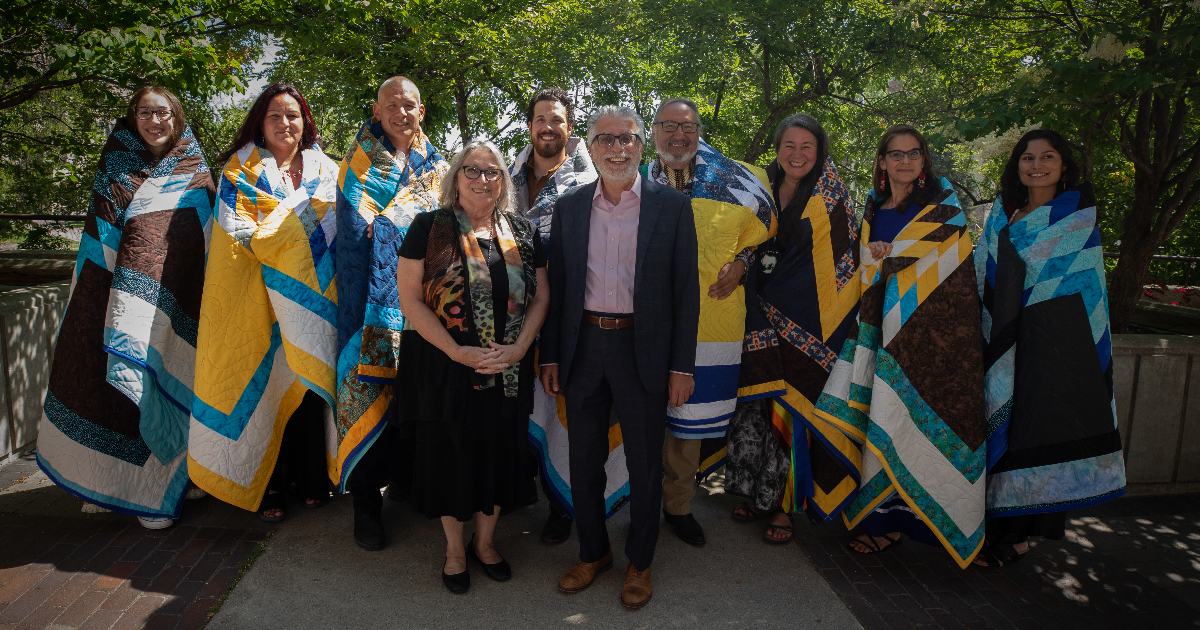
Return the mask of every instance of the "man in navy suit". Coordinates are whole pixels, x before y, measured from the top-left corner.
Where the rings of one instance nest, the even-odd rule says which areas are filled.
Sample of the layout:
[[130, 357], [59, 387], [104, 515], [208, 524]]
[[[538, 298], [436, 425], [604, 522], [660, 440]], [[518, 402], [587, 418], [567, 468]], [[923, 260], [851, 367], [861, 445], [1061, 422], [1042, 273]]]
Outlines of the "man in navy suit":
[[600, 181], [571, 190], [557, 200], [549, 242], [550, 309], [540, 340], [543, 385], [547, 395], [564, 396], [569, 426], [571, 488], [580, 539], [580, 561], [561, 578], [558, 589], [572, 594], [589, 586], [598, 572], [612, 567], [613, 557], [605, 524], [604, 496], [610, 413], [614, 406], [621, 426], [630, 486], [631, 530], [624, 549], [629, 561], [620, 599], [627, 608], [641, 608], [652, 596], [650, 569], [659, 529], [659, 509], [662, 498], [662, 458], [667, 405], [681, 407], [692, 393], [699, 306], [696, 232], [689, 198], [677, 191], [642, 178], [638, 171], [646, 137], [644, 121], [629, 107], [607, 106], [599, 108], [589, 121], [587, 139]]

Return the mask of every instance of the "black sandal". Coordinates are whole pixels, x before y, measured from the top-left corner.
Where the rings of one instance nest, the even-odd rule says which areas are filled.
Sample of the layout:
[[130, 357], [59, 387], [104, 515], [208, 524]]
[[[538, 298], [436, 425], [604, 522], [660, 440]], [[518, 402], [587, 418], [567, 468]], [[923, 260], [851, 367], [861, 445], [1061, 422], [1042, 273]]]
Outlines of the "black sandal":
[[[846, 545], [850, 550], [863, 555], [870, 555], [888, 550], [902, 542], [902, 538], [893, 539], [889, 536], [882, 536], [891, 542], [881, 547], [875, 541], [875, 537], [865, 533], [868, 540], [864, 541], [856, 537]], [[856, 542], [870, 549], [870, 551], [861, 551], [852, 544]]]
[[[770, 544], [781, 545], [786, 544], [792, 541], [794, 534], [794, 529], [790, 526], [774, 525], [772, 524], [767, 527], [763, 534], [763, 539]], [[788, 537], [783, 539], [773, 537], [767, 534], [772, 530], [780, 530], [788, 532]]]
[[[773, 515], [781, 509], [777, 506], [767, 510], [758, 510], [749, 501], [745, 501], [736, 506], [731, 515], [734, 520], [740, 522], [754, 522]], [[740, 515], [736, 512], [739, 508], [745, 513]]]
[[986, 564], [981, 565], [987, 567], [1002, 567], [1019, 562], [1025, 554], [1015, 550], [1015, 545], [1011, 544], [999, 543], [981, 550], [980, 554]]
[[[286, 517], [286, 502], [284, 493], [280, 492], [272, 493], [268, 492], [261, 502], [259, 512], [259, 516], [262, 521], [269, 523], [277, 523], [283, 521]], [[266, 516], [265, 513], [270, 510], [279, 510], [285, 513], [278, 516]]]

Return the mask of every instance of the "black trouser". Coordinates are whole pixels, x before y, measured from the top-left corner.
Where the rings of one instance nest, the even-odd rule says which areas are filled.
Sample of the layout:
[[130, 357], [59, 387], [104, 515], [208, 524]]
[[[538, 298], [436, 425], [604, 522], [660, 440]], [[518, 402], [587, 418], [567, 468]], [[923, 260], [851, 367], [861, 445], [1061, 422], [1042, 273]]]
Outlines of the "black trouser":
[[[352, 496], [355, 512], [377, 514], [382, 510], [383, 500], [379, 490], [385, 486], [392, 486], [392, 491], [399, 490], [407, 491], [411, 485], [411, 474], [412, 456], [402, 452], [405, 445], [412, 446], [412, 439], [402, 439], [398, 430], [392, 423], [387, 422], [377, 439], [361, 457], [351, 473], [347, 483], [347, 488]], [[408, 468], [403, 465], [407, 461]]]
[[299, 406], [289, 419], [282, 438], [279, 456], [267, 486], [269, 491], [284, 492], [293, 483], [302, 497], [323, 500], [329, 497], [329, 484], [325, 442], [324, 412], [327, 407], [326, 401], [314, 392], [307, 390]]
[[644, 387], [636, 366], [633, 328], [607, 330], [583, 323], [565, 390], [567, 416], [570, 422], [569, 439], [571, 486], [580, 542], [580, 561], [597, 562], [607, 553], [610, 547], [605, 521], [606, 511], [604, 498], [607, 476], [604, 468], [609, 455], [608, 438], [610, 413], [614, 406], [620, 422], [630, 486], [631, 529], [625, 547], [625, 554], [638, 570], [645, 570], [652, 562], [660, 525], [659, 511], [662, 503], [662, 458], [668, 397], [666, 391], [650, 392]]

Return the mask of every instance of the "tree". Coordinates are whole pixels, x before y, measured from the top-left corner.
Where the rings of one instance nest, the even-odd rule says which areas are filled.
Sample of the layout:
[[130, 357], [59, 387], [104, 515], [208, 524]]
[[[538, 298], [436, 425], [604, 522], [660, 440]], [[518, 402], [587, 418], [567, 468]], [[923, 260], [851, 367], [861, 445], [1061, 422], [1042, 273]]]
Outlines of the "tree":
[[1111, 149], [1133, 165], [1132, 203], [1118, 216], [1121, 225], [1118, 262], [1110, 277], [1109, 302], [1112, 332], [1124, 332], [1142, 289], [1152, 257], [1180, 227], [1200, 199], [1200, 114], [1196, 109], [1200, 91], [1200, 3], [1142, 0], [1087, 0], [1079, 2], [1004, 1], [937, 7], [934, 12], [948, 19], [988, 19], [1003, 25], [1025, 71], [1016, 80], [995, 86], [963, 110], [973, 117], [959, 122], [956, 128], [969, 138], [1003, 130], [1030, 120], [1072, 134], [1081, 151], [1085, 174], [1093, 175], [1097, 155]]

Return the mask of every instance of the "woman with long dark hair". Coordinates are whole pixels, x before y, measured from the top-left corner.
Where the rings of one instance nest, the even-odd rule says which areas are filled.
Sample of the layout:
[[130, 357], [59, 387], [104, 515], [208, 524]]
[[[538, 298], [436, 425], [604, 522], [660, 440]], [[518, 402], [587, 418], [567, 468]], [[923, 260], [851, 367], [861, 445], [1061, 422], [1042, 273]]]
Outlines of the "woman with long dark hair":
[[[777, 126], [774, 141], [777, 157], [766, 169], [780, 217], [779, 234], [756, 248], [746, 279], [747, 320], [746, 331], [753, 343], [744, 344], [738, 403], [728, 430], [727, 491], [749, 498], [734, 509], [733, 519], [745, 522], [771, 517], [763, 537], [767, 543], [780, 544], [791, 541], [793, 531], [789, 514], [803, 506], [811, 476], [808, 435], [812, 424], [813, 404], [828, 378], [832, 360], [844, 342], [857, 310], [857, 300], [846, 290], [846, 300], [838, 297], [857, 267], [854, 252], [857, 230], [852, 201], [829, 156], [827, 134], [816, 119], [803, 113], [791, 115]], [[797, 448], [801, 457], [792, 458]]]
[[960, 566], [967, 566], [983, 543], [984, 487], [980, 480], [984, 467], [983, 361], [979, 338], [979, 302], [975, 292], [974, 264], [965, 215], [949, 182], [936, 176], [927, 141], [912, 125], [895, 125], [886, 131], [877, 146], [873, 189], [868, 197], [861, 229], [860, 266], [856, 278], [862, 294], [857, 321], [816, 404], [814, 416], [838, 432], [825, 431], [840, 467], [813, 465], [814, 486], [824, 491], [827, 503], [844, 505], [849, 526], [860, 526], [862, 533], [848, 544], [855, 553], [878, 553], [899, 543], [901, 532], [920, 542], [944, 546]]
[[[205, 384], [198, 389], [191, 434], [192, 469], [198, 484], [217, 497], [245, 509], [258, 510], [263, 521], [278, 522], [285, 517], [285, 491], [293, 492], [307, 510], [322, 506], [330, 496], [325, 436], [335, 393], [336, 304], [333, 267], [337, 165], [320, 150], [318, 130], [303, 95], [292, 85], [270, 84], [251, 106], [231, 146], [219, 156], [224, 161], [208, 260], [208, 274], [198, 337], [197, 377]], [[234, 433], [227, 428], [233, 419], [245, 427]]]
[[71, 295], [59, 335], [38, 437], [38, 463], [54, 482], [85, 501], [83, 512], [116, 511], [138, 516], [142, 526], [152, 529], [168, 528], [178, 516], [185, 496], [204, 495], [188, 488], [188, 407], [192, 400], [195, 329], [203, 287], [205, 228], [215, 192], [210, 172], [177, 97], [165, 88], [149, 86], [135, 90], [124, 117], [118, 120], [101, 153], [82, 236]]
[[1028, 550], [1028, 536], [1059, 540], [1065, 535], [1066, 510], [1090, 506], [1122, 495], [1125, 487], [1122, 447], [1116, 426], [1111, 379], [1111, 348], [1104, 271], [1095, 200], [1090, 183], [1079, 183], [1080, 172], [1068, 142], [1054, 130], [1036, 130], [1026, 133], [1014, 147], [1001, 178], [1001, 190], [985, 222], [976, 253], [979, 294], [984, 306], [985, 380], [986, 412], [992, 429], [987, 442], [986, 546], [975, 564], [997, 566], [1018, 562]]

